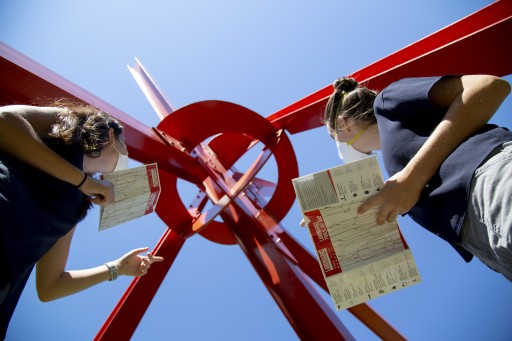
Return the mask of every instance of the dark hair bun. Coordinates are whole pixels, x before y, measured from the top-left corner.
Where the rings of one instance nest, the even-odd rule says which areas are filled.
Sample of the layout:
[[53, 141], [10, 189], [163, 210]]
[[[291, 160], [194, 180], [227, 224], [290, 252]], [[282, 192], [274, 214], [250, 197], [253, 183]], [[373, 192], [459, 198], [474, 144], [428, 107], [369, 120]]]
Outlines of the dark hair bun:
[[336, 79], [334, 83], [333, 84], [335, 91], [339, 93], [343, 93], [343, 92], [347, 93], [353, 90], [358, 86], [358, 82], [355, 79], [347, 77], [341, 77], [337, 79]]

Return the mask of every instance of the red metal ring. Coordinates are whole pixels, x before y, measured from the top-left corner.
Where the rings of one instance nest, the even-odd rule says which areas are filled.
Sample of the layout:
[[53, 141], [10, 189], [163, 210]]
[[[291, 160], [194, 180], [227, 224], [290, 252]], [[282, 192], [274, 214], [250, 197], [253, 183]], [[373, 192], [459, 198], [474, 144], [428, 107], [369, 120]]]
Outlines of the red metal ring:
[[[247, 145], [254, 140], [258, 140], [266, 146], [274, 140], [278, 129], [262, 116], [242, 106], [229, 102], [212, 100], [194, 103], [179, 109], [168, 116], [159, 124], [157, 128], [176, 139], [182, 142], [189, 152], [200, 143], [213, 136], [220, 135], [208, 143], [215, 152], [220, 162], [227, 168], [231, 167], [246, 149]], [[274, 194], [264, 208], [277, 222], [283, 219], [295, 201], [295, 194], [290, 180], [298, 176], [298, 168], [294, 151], [289, 138], [283, 133], [273, 153], [278, 169], [278, 181]], [[187, 210], [179, 197], [176, 177], [167, 174], [162, 177], [162, 191], [156, 212], [168, 225], [179, 233], [184, 234], [189, 227], [193, 218]], [[207, 228], [202, 230], [200, 234], [207, 239], [224, 244], [232, 244], [236, 242], [223, 223], [213, 221]]]

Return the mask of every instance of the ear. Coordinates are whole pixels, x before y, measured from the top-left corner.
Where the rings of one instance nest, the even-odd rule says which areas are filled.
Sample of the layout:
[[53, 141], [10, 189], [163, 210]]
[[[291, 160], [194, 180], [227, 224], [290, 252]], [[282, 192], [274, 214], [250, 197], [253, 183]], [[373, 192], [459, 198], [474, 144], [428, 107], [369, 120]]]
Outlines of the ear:
[[114, 141], [115, 136], [114, 131], [114, 129], [113, 128], [109, 128], [108, 131], [108, 138], [110, 143], [113, 143]]
[[342, 117], [338, 117], [338, 125], [342, 131], [349, 133], [354, 129], [353, 124], [353, 120], [349, 118]]

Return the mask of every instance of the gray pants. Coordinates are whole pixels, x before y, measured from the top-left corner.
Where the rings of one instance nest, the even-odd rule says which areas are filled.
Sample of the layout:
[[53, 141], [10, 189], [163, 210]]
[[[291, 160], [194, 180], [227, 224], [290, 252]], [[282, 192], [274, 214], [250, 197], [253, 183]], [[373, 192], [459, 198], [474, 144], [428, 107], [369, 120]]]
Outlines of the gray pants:
[[492, 269], [504, 275], [512, 283], [512, 142], [507, 142], [493, 151], [475, 172], [472, 182], [470, 198], [461, 234], [462, 240], [460, 245], [471, 253]]

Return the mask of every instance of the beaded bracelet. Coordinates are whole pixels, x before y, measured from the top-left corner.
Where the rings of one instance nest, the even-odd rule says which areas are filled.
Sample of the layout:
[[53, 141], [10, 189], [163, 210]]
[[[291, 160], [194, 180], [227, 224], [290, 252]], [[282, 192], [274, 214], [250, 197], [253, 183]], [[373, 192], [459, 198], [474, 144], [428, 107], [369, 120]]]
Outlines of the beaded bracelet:
[[84, 177], [80, 183], [76, 186], [76, 188], [80, 188], [84, 183], [86, 180], [88, 176], [84, 171]]

